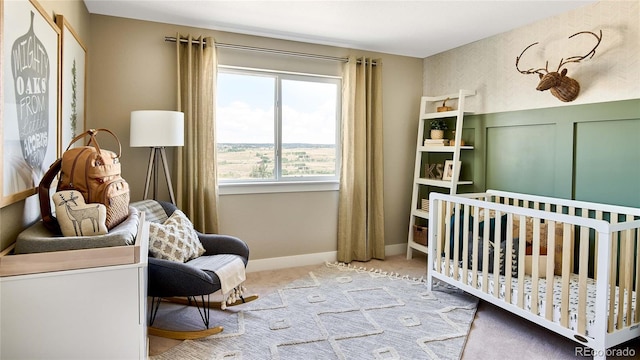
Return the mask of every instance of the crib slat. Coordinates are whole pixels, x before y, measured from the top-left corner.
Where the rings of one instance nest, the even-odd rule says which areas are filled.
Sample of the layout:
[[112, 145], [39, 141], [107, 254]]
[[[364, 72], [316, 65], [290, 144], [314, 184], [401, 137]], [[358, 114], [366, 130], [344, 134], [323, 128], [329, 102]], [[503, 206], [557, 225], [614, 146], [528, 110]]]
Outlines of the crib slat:
[[533, 218], [533, 231], [532, 254], [532, 272], [531, 276], [532, 280], [531, 308], [531, 312], [538, 316], [539, 313], [538, 307], [539, 297], [539, 280], [538, 276], [539, 266], [540, 240], [540, 218]]
[[[483, 275], [482, 280], [483, 278], [482, 288], [483, 292], [488, 294], [488, 274], [489, 274], [488, 270], [490, 265], [489, 262], [489, 240], [488, 242], [489, 236], [490, 226], [485, 225], [483, 229], [483, 239], [487, 239], [483, 241], [482, 257], [483, 255], [483, 266], [482, 273]], [[490, 212], [488, 208], [484, 208], [484, 219], [490, 219]]]
[[620, 243], [619, 247], [620, 251], [620, 261], [618, 270], [619, 276], [618, 285], [617, 302], [618, 306], [617, 321], [616, 329], [621, 329], [622, 327], [623, 309], [622, 305], [624, 300], [624, 284], [626, 284], [627, 271], [626, 270], [628, 266], [626, 253], [624, 254], [627, 248], [627, 240], [623, 233], [620, 233]]
[[[454, 229], [451, 230], [454, 232], [453, 243], [453, 253], [451, 257], [453, 258], [453, 278], [458, 280], [459, 276], [459, 259], [460, 235], [460, 225], [463, 220], [461, 212], [459, 203], [455, 203], [454, 208], [454, 219], [453, 223], [455, 224]], [[447, 250], [451, 248], [450, 246], [447, 246]], [[450, 237], [448, 240], [450, 241]]]
[[474, 218], [472, 234], [473, 234], [472, 259], [472, 287], [477, 290], [477, 281], [478, 259], [478, 240], [480, 235], [479, 232], [479, 207], [475, 206], [474, 209]]
[[[554, 233], [554, 247], [550, 250], [548, 246], [548, 252], [551, 251], [553, 254], [552, 260], [550, 260], [554, 265], [554, 275], [561, 275], [562, 268], [556, 270], [555, 264], [562, 261], [561, 257], [558, 253], [558, 249], [562, 255], [562, 245], [563, 245], [561, 240], [555, 237], [556, 232], [561, 228], [563, 227], [563, 223], [557, 221], [553, 229]], [[553, 211], [558, 214], [562, 214], [563, 206], [555, 204]], [[560, 274], [556, 274], [556, 271], [560, 271]], [[560, 257], [560, 259], [556, 259], [556, 257]], [[555, 282], [555, 276], [554, 279]]]
[[[434, 254], [437, 272], [440, 273], [442, 272], [442, 262], [443, 244], [445, 236], [443, 236], [446, 231], [446, 225], [442, 215], [446, 212], [445, 206], [448, 207], [448, 204], [442, 200], [438, 200], [438, 210], [436, 214], [437, 216], [437, 224], [436, 228], [437, 230], [436, 241], [437, 252]], [[430, 225], [433, 226], [433, 224]]]
[[[501, 211], [495, 211], [495, 218], [494, 241], [493, 249], [494, 253], [493, 263], [494, 289], [494, 296], [498, 298], [500, 297], [499, 293], [500, 285], [499, 279], [500, 269], [500, 255], [499, 257], [501, 247], [500, 243], [501, 235]], [[483, 241], [488, 242], [489, 238], [487, 238]], [[489, 221], [489, 218], [485, 218], [485, 221]], [[485, 222], [485, 228], [489, 223]]]
[[[513, 213], [507, 213], [506, 241], [505, 258], [505, 302], [511, 304], [511, 295], [512, 273], [513, 255], [512, 257], [513, 241], [513, 235], [512, 231], [513, 227]], [[501, 248], [499, 244], [499, 240], [497, 238], [496, 243]]]
[[[638, 237], [640, 237], [640, 234], [636, 228], [631, 234], [633, 243], [635, 244], [636, 250], [637, 252], [635, 257], [636, 261], [635, 274], [640, 274], [640, 261], [637, 259], [640, 259], [640, 247], [638, 243]], [[638, 303], [638, 297], [636, 294], [636, 300], [631, 306], [632, 308], [635, 307], [633, 325], [637, 324], [640, 320], [639, 321], [640, 311], [640, 307]], [[640, 289], [640, 276], [636, 275], [636, 279], [634, 288], [637, 293]], [[633, 219], [627, 219], [632, 221]]]
[[549, 320], [553, 322], [553, 302], [554, 274], [555, 242], [555, 221], [547, 221], [547, 248], [546, 281], [545, 317]]
[[519, 258], [518, 283], [518, 295], [517, 304], [519, 308], [524, 309], [524, 286], [525, 268], [522, 264], [522, 262], [525, 258], [526, 252], [526, 228], [527, 224], [525, 215], [521, 215], [519, 218]]
[[[629, 326], [631, 324], [632, 304], [632, 296], [633, 290], [632, 286], [633, 280], [633, 275], [632, 271], [634, 262], [633, 258], [634, 254], [634, 244], [632, 240], [631, 234], [631, 230], [624, 230], [625, 235], [627, 244], [627, 249], [626, 253], [627, 259], [627, 265], [625, 269], [627, 273], [626, 277], [627, 281], [625, 284], [626, 300], [626, 306], [622, 306], [621, 307], [619, 303], [619, 309], [624, 309], [626, 316], [626, 326]], [[632, 221], [633, 217], [627, 214], [626, 221]]]
[[[609, 333], [614, 331], [614, 321], [615, 319], [614, 308], [616, 300], [615, 292], [616, 286], [616, 281], [618, 277], [618, 266], [617, 268], [618, 260], [618, 236], [619, 232], [616, 232], [610, 235], [610, 240], [612, 244], [611, 257], [610, 255], [609, 284], [609, 296], [608, 317], [607, 330]], [[618, 218], [617, 214], [611, 213], [610, 216], [610, 223], [614, 224], [618, 223]]]
[[470, 212], [469, 205], [465, 204], [463, 212], [464, 215], [463, 228], [462, 253], [462, 279], [464, 283], [468, 285], [468, 252], [469, 230], [468, 232], [469, 226], [469, 216]]
[[[576, 228], [573, 226], [570, 228], [571, 232], [571, 236], [572, 240], [570, 244], [569, 245], [569, 251], [571, 255], [570, 260], [570, 270], [573, 274], [575, 266], [574, 262], [575, 260], [574, 255], [576, 251], [575, 246], [576, 246], [575, 237], [575, 232]], [[575, 207], [568, 207], [568, 214], [572, 216], [576, 215], [575, 211]]]
[[561, 325], [564, 327], [568, 327], [569, 323], [569, 307], [570, 287], [571, 265], [570, 259], [573, 255], [573, 253], [567, 250], [571, 248], [570, 244], [574, 241], [571, 235], [572, 225], [564, 222], [563, 229], [562, 273], [561, 278], [562, 283], [561, 288], [561, 307], [560, 311]]
[[[580, 225], [580, 250], [579, 276], [578, 299], [578, 334], [586, 334], [586, 321], [587, 285], [589, 258], [589, 228]], [[582, 209], [582, 217], [588, 217], [588, 209]]]
[[[594, 269], [593, 276], [594, 280], [597, 280], [598, 259], [598, 258], [599, 257], [595, 256], [594, 257]], [[601, 211], [596, 211], [595, 214], [595, 219], [600, 220], [604, 219], [603, 218], [603, 212]], [[598, 236], [596, 236], [594, 244], [594, 249], [598, 250]]]
[[444, 258], [445, 266], [445, 272], [446, 276], [451, 276], [450, 270], [450, 248], [451, 230], [452, 232], [451, 225], [451, 221], [448, 219], [451, 219], [452, 207], [452, 203], [447, 202], [446, 210], [446, 214], [444, 222], [446, 231], [445, 232], [444, 244], [445, 244], [444, 248], [445, 260]]

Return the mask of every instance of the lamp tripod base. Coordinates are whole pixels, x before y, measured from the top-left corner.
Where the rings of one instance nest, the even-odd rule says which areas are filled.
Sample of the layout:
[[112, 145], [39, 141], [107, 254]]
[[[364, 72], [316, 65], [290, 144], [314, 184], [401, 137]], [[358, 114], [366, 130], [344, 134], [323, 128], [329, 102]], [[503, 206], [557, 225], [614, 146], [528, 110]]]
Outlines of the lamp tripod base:
[[161, 161], [162, 163], [171, 201], [175, 205], [176, 203], [172, 185], [172, 183], [166, 158], [165, 147], [151, 147], [145, 186], [143, 199], [147, 199], [152, 175], [152, 173], [154, 178], [153, 199], [157, 200], [158, 180], [158, 162]]

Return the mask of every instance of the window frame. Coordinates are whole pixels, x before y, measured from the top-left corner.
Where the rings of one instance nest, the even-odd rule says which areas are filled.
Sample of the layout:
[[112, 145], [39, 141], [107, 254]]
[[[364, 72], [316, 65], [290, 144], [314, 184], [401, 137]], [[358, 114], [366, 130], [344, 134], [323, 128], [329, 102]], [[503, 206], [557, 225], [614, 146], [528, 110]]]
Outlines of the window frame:
[[[339, 187], [341, 160], [342, 84], [342, 77], [334, 76], [282, 71], [224, 65], [218, 65], [218, 73], [235, 74], [253, 76], [266, 76], [274, 79], [274, 127], [274, 178], [262, 179], [218, 179], [219, 195], [234, 194], [315, 191], [336, 191]], [[282, 118], [283, 114], [282, 107], [282, 83], [286, 80], [336, 84], [335, 154], [335, 175], [329, 176], [282, 176]], [[216, 138], [216, 149], [218, 143]]]

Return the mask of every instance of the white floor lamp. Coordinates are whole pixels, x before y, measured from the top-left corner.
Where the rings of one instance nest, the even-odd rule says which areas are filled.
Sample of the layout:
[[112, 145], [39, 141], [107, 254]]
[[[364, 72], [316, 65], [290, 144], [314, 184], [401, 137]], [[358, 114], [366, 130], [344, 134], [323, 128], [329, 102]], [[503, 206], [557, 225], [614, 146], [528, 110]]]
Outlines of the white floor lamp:
[[169, 191], [172, 204], [176, 204], [170, 175], [166, 157], [165, 147], [184, 146], [184, 115], [182, 112], [158, 110], [140, 110], [131, 112], [130, 125], [130, 147], [151, 147], [143, 199], [147, 199], [152, 173], [154, 177], [153, 199], [157, 199], [158, 183], [158, 163], [161, 159]]

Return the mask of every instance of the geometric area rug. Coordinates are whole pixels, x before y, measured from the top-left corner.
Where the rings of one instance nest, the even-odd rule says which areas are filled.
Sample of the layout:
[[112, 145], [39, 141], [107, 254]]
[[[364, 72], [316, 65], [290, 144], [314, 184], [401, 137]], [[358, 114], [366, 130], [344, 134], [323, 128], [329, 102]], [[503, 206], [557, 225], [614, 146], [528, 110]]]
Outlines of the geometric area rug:
[[[434, 291], [428, 291], [424, 278], [417, 279], [377, 270], [353, 267], [337, 263], [327, 263], [279, 290], [250, 303], [221, 311], [211, 309], [211, 326], [224, 326], [224, 332], [202, 339], [186, 340], [160, 355], [149, 357], [153, 360], [184, 359], [223, 359], [227, 360], [282, 359], [457, 359], [461, 357], [471, 324], [474, 318], [478, 299], [460, 291], [438, 284], [434, 285]], [[161, 327], [166, 325], [159, 323], [154, 325]]]

